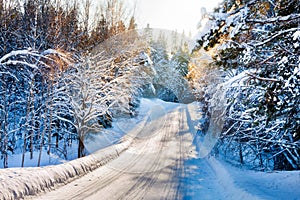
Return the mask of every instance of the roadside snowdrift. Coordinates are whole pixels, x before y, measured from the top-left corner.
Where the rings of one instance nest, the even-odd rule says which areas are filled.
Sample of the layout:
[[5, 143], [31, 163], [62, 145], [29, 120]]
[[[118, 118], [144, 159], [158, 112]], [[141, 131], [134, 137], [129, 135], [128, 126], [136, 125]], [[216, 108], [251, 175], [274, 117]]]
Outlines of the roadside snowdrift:
[[65, 184], [84, 175], [89, 172], [103, 165], [119, 156], [120, 153], [127, 149], [131, 142], [130, 138], [123, 142], [99, 151], [92, 155], [75, 160], [69, 162], [64, 164], [53, 166], [49, 166], [41, 168], [22, 168], [0, 169], [0, 199], [10, 200], [23, 198], [24, 196], [36, 194], [40, 192], [49, 190], [54, 188], [61, 184]]
[[199, 158], [195, 157], [185, 161], [184, 165], [185, 173], [181, 180], [183, 186], [182, 190], [183, 194], [183, 199], [208, 200], [222, 199], [223, 200], [242, 200], [240, 199], [249, 200], [287, 200], [285, 199], [294, 200], [300, 200], [300, 192], [299, 188], [300, 180], [300, 171], [281, 171], [263, 172], [251, 170], [237, 166], [234, 166], [221, 159], [211, 156], [204, 158]]
[[34, 195], [44, 191], [53, 189], [61, 185], [66, 184], [92, 171], [116, 158], [129, 147], [132, 141], [138, 132], [142, 130], [146, 122], [147, 116], [138, 123], [133, 130], [132, 130], [120, 140], [120, 143], [116, 144], [100, 150], [88, 156], [59, 165], [42, 167], [43, 168], [18, 168], [0, 169], [0, 199], [9, 200], [20, 199], [30, 195]]
[[123, 131], [127, 133], [119, 140], [120, 142], [95, 152], [88, 156], [65, 163], [64, 164], [48, 166], [39, 168], [38, 167], [24, 168], [16, 168], [0, 169], [0, 199], [6, 200], [23, 199], [25, 196], [34, 195], [44, 191], [48, 191], [70, 182], [102, 166], [116, 158], [129, 147], [132, 141], [138, 133], [142, 130], [151, 114], [150, 109], [152, 104], [159, 104], [160, 102], [152, 102], [151, 100], [143, 99], [141, 101], [141, 106], [139, 109], [140, 114], [138, 119], [136, 119], [136, 123], [133, 128], [132, 126], [122, 127]]

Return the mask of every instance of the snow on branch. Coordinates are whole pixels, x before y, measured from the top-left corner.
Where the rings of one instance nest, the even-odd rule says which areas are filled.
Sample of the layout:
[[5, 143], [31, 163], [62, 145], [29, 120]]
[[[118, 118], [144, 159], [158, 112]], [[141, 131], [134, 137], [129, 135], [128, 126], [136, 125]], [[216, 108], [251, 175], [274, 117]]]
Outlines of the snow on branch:
[[271, 23], [286, 22], [294, 20], [296, 20], [300, 19], [300, 14], [292, 14], [287, 16], [281, 17], [283, 16], [271, 18], [265, 19], [246, 19], [246, 22], [251, 23], [266, 24]]
[[300, 29], [300, 28], [291, 28], [289, 29], [280, 31], [280, 32], [271, 36], [267, 38], [263, 41], [255, 44], [253, 44], [253, 46], [258, 47], [266, 44], [272, 41], [278, 37], [279, 36], [290, 32], [299, 31]]
[[0, 64], [3, 64], [5, 60], [6, 60], [12, 57], [21, 56], [19, 55], [28, 56], [34, 56], [38, 57], [42, 56], [37, 53], [33, 51], [27, 50], [15, 50], [17, 51], [12, 51], [9, 53], [5, 55], [1, 58], [0, 59]]
[[2, 64], [9, 65], [25, 65], [29, 67], [34, 69], [38, 69], [38, 67], [34, 64], [29, 63], [24, 61], [10, 60], [9, 60], [6, 62]]
[[[49, 55], [53, 55], [58, 56], [58, 58], [68, 65], [72, 63], [71, 62], [70, 56], [57, 50], [51, 49], [46, 50], [40, 53], [37, 52], [29, 49], [30, 50], [20, 50], [12, 51], [1, 58], [0, 59], [0, 65], [24, 65], [29, 67], [33, 69], [38, 69], [38, 64], [41, 64], [45, 66], [50, 67], [48, 64], [41, 60], [41, 58], [43, 58], [47, 60], [51, 60], [57, 62], [54, 58]], [[35, 59], [35, 62], [25, 60], [30, 57]]]
[[248, 72], [246, 72], [247, 75], [251, 77], [261, 81], [274, 82], [280, 82], [280, 80], [269, 78], [267, 78], [259, 77], [252, 73]]

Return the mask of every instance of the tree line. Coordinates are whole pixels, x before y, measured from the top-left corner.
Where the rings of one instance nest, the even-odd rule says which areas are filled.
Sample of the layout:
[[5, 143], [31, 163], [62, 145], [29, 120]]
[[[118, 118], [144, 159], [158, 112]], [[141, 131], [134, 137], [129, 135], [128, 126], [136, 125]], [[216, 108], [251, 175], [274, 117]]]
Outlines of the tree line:
[[[300, 24], [299, 5], [298, 0], [253, 0], [249, 1], [237, 0], [226, 0], [212, 13], [207, 13], [203, 16], [209, 20], [203, 32], [199, 35], [197, 48], [215, 52], [214, 63], [210, 68], [210, 73], [218, 71], [219, 81], [209, 82], [199, 79], [198, 83], [205, 86], [222, 84], [218, 89], [224, 92], [226, 99], [226, 103], [222, 117], [224, 118], [224, 126], [217, 148], [217, 152], [241, 163], [259, 169], [266, 170], [271, 169], [288, 170], [300, 168], [300, 100], [299, 96], [300, 92], [300, 63], [299, 59], [300, 35], [299, 22]], [[204, 92], [209, 111], [213, 112], [213, 99], [215, 89], [211, 88], [212, 90]]]
[[[85, 147], [85, 141], [88, 134], [98, 134], [102, 128], [111, 127], [113, 118], [136, 115], [140, 97], [156, 97], [171, 101], [182, 102], [187, 101], [193, 95], [187, 92], [188, 83], [184, 78], [187, 74], [189, 58], [188, 49], [184, 34], [180, 35], [173, 31], [159, 33], [159, 37], [155, 39], [156, 31], [148, 27], [143, 33], [136, 30], [135, 19], [122, 0], [103, 0], [97, 9], [92, 9], [98, 2], [89, 0], [75, 0], [71, 1], [57, 0], [27, 0], [22, 2], [15, 0], [6, 1], [0, 0], [0, 7], [0, 49], [0, 158], [4, 168], [10, 167], [12, 158], [16, 155], [22, 155], [19, 163], [13, 165], [24, 167], [28, 161], [34, 160], [36, 166], [41, 166], [46, 158], [59, 157], [66, 160], [74, 159], [73, 147], [77, 148], [77, 158], [90, 154]], [[171, 47], [167, 42], [171, 37], [172, 43]]]
[[[0, 0], [0, 118], [0, 157], [4, 168], [9, 167], [9, 156], [16, 154], [21, 154], [20, 167], [26, 166], [26, 159], [32, 159], [38, 151], [37, 166], [41, 166], [41, 161], [46, 152], [50, 159], [53, 154], [68, 160], [68, 151], [73, 142], [78, 143], [78, 157], [85, 156], [84, 137], [89, 132], [97, 132], [102, 127], [110, 126], [111, 118], [118, 113], [127, 114], [135, 109], [131, 106], [136, 99], [132, 97], [138, 90], [138, 84], [147, 77], [147, 73], [135, 78], [129, 78], [137, 73], [135, 69], [140, 66], [136, 59], [145, 47], [135, 33], [135, 19], [127, 13], [123, 0], [104, 0], [93, 16], [92, 11], [92, 1], [28, 0], [23, 1], [9, 0]], [[118, 39], [117, 35], [128, 30], [132, 32]], [[111, 44], [120, 43], [117, 49], [111, 53]], [[119, 109], [122, 107], [129, 107], [129, 109]], [[130, 48], [131, 44], [136, 48]]]
[[58, 0], [40, 0], [36, 1], [32, 0], [19, 1], [13, 0], [0, 0], [0, 40], [1, 44], [0, 55], [1, 57], [12, 50], [30, 48], [39, 50], [52, 49], [62, 49], [70, 52], [74, 51], [79, 52], [84, 52], [92, 48], [112, 36], [128, 30], [135, 29], [135, 21], [134, 16], [130, 17], [130, 13], [126, 12], [126, 8], [122, 0], [106, 0], [97, 6], [96, 12], [92, 7], [94, 2], [90, 0], [81, 1], [77, 0], [70, 1]]

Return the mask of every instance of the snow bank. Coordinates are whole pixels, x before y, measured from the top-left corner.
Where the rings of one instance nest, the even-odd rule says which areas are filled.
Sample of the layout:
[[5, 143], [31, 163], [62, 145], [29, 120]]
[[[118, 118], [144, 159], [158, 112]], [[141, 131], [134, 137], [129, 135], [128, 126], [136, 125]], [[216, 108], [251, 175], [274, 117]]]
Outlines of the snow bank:
[[260, 199], [260, 198], [254, 195], [249, 193], [241, 188], [237, 187], [234, 182], [234, 180], [224, 166], [215, 159], [215, 158], [212, 157], [208, 159], [208, 162], [213, 169], [217, 177], [220, 184], [224, 189], [225, 193], [225, 199], [251, 199], [253, 200]]
[[[162, 101], [156, 100], [141, 99], [141, 106], [139, 109], [139, 117], [129, 122], [128, 120], [121, 123], [119, 120], [115, 129], [120, 129], [119, 131], [127, 134], [119, 140], [120, 142], [100, 150], [88, 156], [62, 164], [49, 166], [38, 168], [18, 168], [0, 169], [0, 200], [21, 199], [25, 197], [25, 196], [34, 195], [44, 191], [48, 191], [70, 182], [90, 172], [116, 158], [129, 147], [132, 141], [135, 137], [144, 127], [148, 119], [158, 117], [149, 109], [156, 105], [160, 105]], [[161, 111], [168, 111], [170, 104], [165, 104], [167, 105], [157, 108]], [[91, 148], [88, 143], [87, 147]]]
[[141, 99], [140, 117], [136, 122], [134, 126], [125, 126], [121, 129], [128, 134], [121, 138], [119, 143], [113, 145], [100, 150], [88, 156], [65, 163], [64, 164], [48, 166], [39, 168], [16, 168], [0, 169], [0, 199], [7, 200], [20, 199], [26, 196], [33, 195], [56, 188], [61, 185], [66, 184], [104, 165], [110, 161], [116, 158], [129, 147], [132, 141], [136, 136], [144, 127], [151, 114], [148, 113], [152, 104], [158, 104], [153, 100]]
[[62, 184], [65, 184], [72, 181], [101, 166], [105, 165], [105, 164], [119, 156], [119, 154], [126, 150], [129, 146], [132, 140], [132, 137], [129, 138], [120, 143], [101, 150], [92, 155], [75, 160], [69, 162], [64, 164], [54, 166], [50, 166], [39, 168], [20, 168], [0, 169], [0, 199], [6, 199], [4, 200], [15, 199], [19, 199], [25, 196], [30, 195], [34, 195], [38, 193], [52, 189]]
[[116, 158], [129, 147], [132, 141], [145, 125], [149, 117], [149, 104], [153, 101], [142, 99], [141, 104], [140, 113], [141, 119], [139, 119], [131, 130], [124, 129], [127, 134], [121, 138], [119, 143], [100, 150], [88, 156], [59, 165], [55, 165], [38, 168], [18, 168], [0, 169], [0, 199], [10, 200], [11, 199], [20, 199], [30, 195], [34, 195], [44, 191], [48, 191], [56, 188], [61, 185], [66, 184], [104, 165], [110, 161]]
[[281, 171], [263, 172], [244, 169], [233, 166], [227, 163], [217, 159], [213, 157], [207, 159], [209, 164], [215, 173], [219, 183], [224, 189], [224, 198], [229, 200], [234, 199], [260, 199], [269, 200], [276, 199], [280, 200], [289, 199], [300, 200], [300, 192], [299, 188], [300, 180], [300, 171]]

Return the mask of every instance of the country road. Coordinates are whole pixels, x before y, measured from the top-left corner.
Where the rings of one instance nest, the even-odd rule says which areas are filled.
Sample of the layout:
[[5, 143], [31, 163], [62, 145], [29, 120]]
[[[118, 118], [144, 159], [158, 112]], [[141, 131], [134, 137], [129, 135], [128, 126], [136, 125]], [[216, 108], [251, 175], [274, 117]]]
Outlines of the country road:
[[[93, 171], [70, 182], [66, 179], [67, 184], [60, 183], [55, 185], [56, 189], [33, 196], [25, 196], [25, 199], [56, 200], [128, 200], [139, 199], [155, 200], [159, 199], [180, 200], [238, 200], [243, 199], [247, 200], [274, 199], [299, 199], [299, 192], [298, 188], [300, 175], [299, 171], [280, 173], [268, 173], [242, 169], [232, 166], [213, 156], [202, 157], [201, 155], [211, 149], [210, 145], [214, 140], [211, 135], [200, 136], [196, 134], [196, 127], [201, 117], [197, 103], [187, 104], [168, 103], [157, 99], [142, 99], [138, 117], [122, 120], [115, 124], [114, 131], [118, 130], [126, 134], [118, 143], [111, 138], [107, 140], [114, 144], [95, 153], [89, 156], [100, 156], [90, 160], [100, 160], [107, 159], [108, 161]], [[82, 163], [75, 160], [73, 164], [68, 166], [63, 165], [56, 168], [39, 169], [43, 172], [42, 176], [33, 175], [42, 173], [24, 170], [32, 174], [32, 178], [25, 173], [29, 183], [44, 177], [44, 182], [38, 182], [46, 187], [50, 184], [45, 179], [62, 176], [72, 172], [69, 167], [72, 166], [78, 168], [87, 163]], [[7, 175], [15, 178], [7, 185], [13, 185], [21, 173], [12, 172]], [[95, 150], [95, 145], [104, 143], [98, 140], [88, 144], [87, 148]], [[64, 170], [64, 167], [69, 169], [64, 173], [56, 174], [50, 169]], [[125, 143], [129, 145], [123, 152], [117, 149]], [[50, 173], [50, 177], [45, 176], [46, 171]], [[37, 194], [32, 187], [32, 195]], [[38, 186], [37, 182], [30, 187]]]
[[172, 104], [169, 103], [164, 106], [160, 104], [154, 104], [150, 106], [144, 118], [144, 122], [137, 125], [128, 125], [131, 130], [126, 137], [134, 137], [134, 138], [129, 148], [114, 160], [86, 175], [78, 179], [51, 192], [39, 195], [33, 199], [56, 199], [73, 199], [131, 199], [183, 199], [180, 179], [184, 172], [184, 168], [183, 161], [196, 152], [192, 144], [194, 128], [198, 121], [190, 119], [196, 114], [191, 115], [191, 111], [196, 109], [196, 105]]

